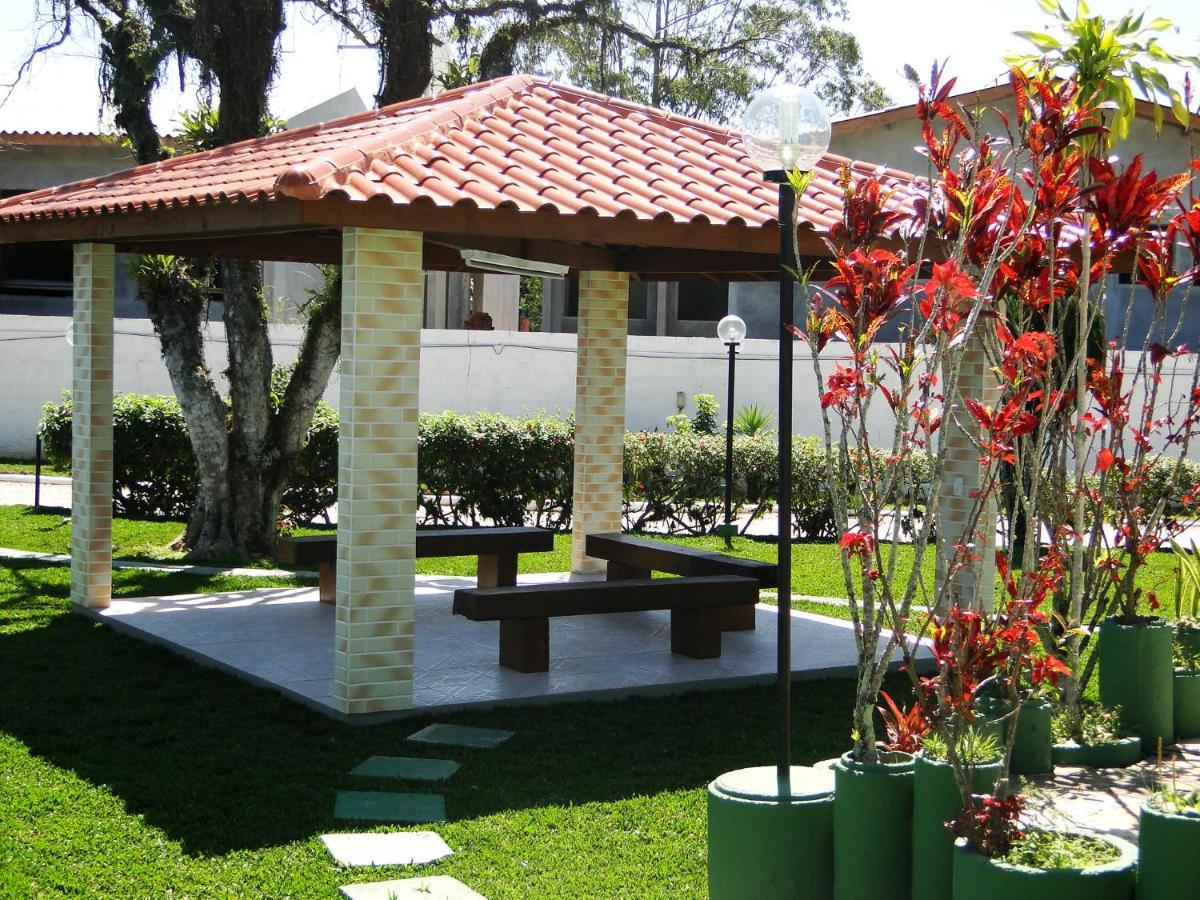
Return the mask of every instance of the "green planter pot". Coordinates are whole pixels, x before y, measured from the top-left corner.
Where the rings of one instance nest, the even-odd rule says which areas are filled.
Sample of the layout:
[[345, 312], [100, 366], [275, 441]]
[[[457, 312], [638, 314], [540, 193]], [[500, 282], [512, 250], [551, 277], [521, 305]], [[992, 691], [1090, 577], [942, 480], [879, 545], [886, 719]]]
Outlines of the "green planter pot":
[[1173, 711], [1174, 673], [1172, 655], [1174, 628], [1164, 620], [1149, 620], [1127, 625], [1110, 618], [1101, 622], [1098, 647], [1100, 667], [1100, 700], [1107, 707], [1121, 706], [1123, 727], [1141, 737], [1143, 752], [1155, 752], [1160, 738], [1164, 745], [1174, 743], [1174, 715]]
[[1138, 846], [1138, 875], [1137, 900], [1174, 900], [1200, 897], [1200, 866], [1195, 865], [1200, 856], [1200, 817], [1179, 815], [1158, 809], [1151, 800], [1141, 806]]
[[1200, 737], [1200, 670], [1176, 668], [1173, 675], [1173, 707], [1175, 734], [1178, 739], [1184, 739]]
[[1076, 766], [1098, 768], [1124, 768], [1135, 764], [1142, 759], [1141, 739], [1136, 736], [1125, 736], [1115, 740], [1094, 744], [1079, 744], [1073, 742], [1053, 745], [1052, 758], [1054, 766]]
[[[929, 759], [922, 754], [917, 757], [914, 776], [913, 815], [912, 896], [915, 900], [949, 900], [952, 896], [952, 872], [954, 836], [945, 825], [964, 808], [955, 780], [952, 767], [946, 762]], [[991, 792], [1000, 769], [999, 762], [975, 765], [973, 788], [974, 793]]]
[[1003, 747], [1005, 735], [1005, 722], [1003, 718], [1008, 709], [1007, 703], [1001, 698], [992, 696], [982, 696], [977, 698], [974, 705], [976, 714], [975, 728], [982, 733], [991, 735], [995, 740], [998, 746]]
[[[852, 760], [849, 754], [844, 755], [835, 767], [834, 839], [834, 897], [840, 900], [861, 900], [865, 898], [894, 898], [907, 895], [907, 886], [911, 884], [914, 759], [907, 753], [881, 753], [881, 763], [867, 764]], [[903, 894], [897, 894], [897, 886], [906, 886]]]
[[1008, 864], [987, 858], [968, 848], [964, 839], [957, 840], [954, 849], [953, 872], [953, 896], [965, 900], [1089, 900], [1130, 900], [1134, 897], [1137, 862], [1137, 849], [1124, 840], [1104, 835], [1088, 834], [1118, 847], [1121, 854], [1118, 859], [1105, 865], [1080, 869], [1036, 869]]
[[1011, 770], [1014, 774], [1030, 776], [1048, 774], [1053, 772], [1053, 742], [1051, 730], [1053, 707], [1048, 701], [1030, 700], [1022, 706], [1016, 720], [1016, 729], [1011, 760]]
[[708, 870], [709, 896], [715, 900], [755, 900], [766, 897], [784, 900], [828, 900], [832, 895], [834, 776], [829, 770], [792, 766], [788, 794], [781, 793], [775, 766], [743, 769], [725, 773], [708, 786]]
[[1176, 624], [1175, 641], [1188, 652], [1195, 656], [1200, 656], [1200, 628], [1189, 625]]

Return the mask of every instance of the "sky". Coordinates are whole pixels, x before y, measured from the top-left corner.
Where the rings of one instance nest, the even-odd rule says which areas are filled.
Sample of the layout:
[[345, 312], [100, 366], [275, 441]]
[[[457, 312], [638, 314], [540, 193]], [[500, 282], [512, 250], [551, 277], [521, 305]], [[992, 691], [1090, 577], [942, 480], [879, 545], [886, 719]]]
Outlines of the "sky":
[[[859, 39], [866, 71], [881, 82], [896, 103], [910, 103], [914, 96], [901, 71], [907, 62], [924, 76], [935, 59], [948, 58], [948, 73], [955, 75], [962, 90], [994, 84], [1004, 71], [1003, 54], [1027, 49], [1012, 31], [1045, 29], [1047, 18], [1034, 0], [849, 0], [846, 27]], [[96, 131], [106, 128], [99, 107], [98, 74], [94, 37], [85, 31], [35, 64], [31, 72], [10, 92], [1, 88], [0, 131]], [[271, 101], [273, 114], [286, 118], [353, 87], [370, 104], [376, 85], [376, 57], [373, 51], [345, 47], [354, 42], [333, 26], [313, 24], [289, 4], [289, 28], [284, 37], [281, 67]], [[1133, 8], [1171, 19], [1180, 29], [1163, 42], [1177, 52], [1200, 55], [1200, 4], [1194, 0], [1156, 0], [1150, 5], [1130, 4], [1129, 0], [1091, 0], [1092, 11], [1116, 17]], [[0, 85], [13, 82], [18, 67], [38, 38], [34, 28], [36, 0], [0, 0]], [[177, 126], [179, 112], [196, 106], [194, 84], [180, 91], [177, 78], [170, 76], [155, 103], [155, 118], [161, 130], [170, 131]]]

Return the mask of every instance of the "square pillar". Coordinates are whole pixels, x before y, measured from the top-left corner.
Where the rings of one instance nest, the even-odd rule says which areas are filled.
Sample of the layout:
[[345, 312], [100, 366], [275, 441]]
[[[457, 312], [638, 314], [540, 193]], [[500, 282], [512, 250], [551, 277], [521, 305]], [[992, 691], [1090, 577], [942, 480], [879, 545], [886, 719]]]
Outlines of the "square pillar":
[[575, 417], [576, 421], [573, 491], [572, 569], [573, 573], [604, 572], [605, 561], [585, 557], [585, 538], [588, 533], [620, 532], [621, 526], [629, 281], [628, 273], [584, 272], [580, 273]]
[[111, 599], [113, 484], [113, 327], [115, 287], [115, 256], [113, 245], [79, 243], [74, 247], [72, 349], [72, 519], [71, 542], [71, 602], [89, 608], [107, 608]]
[[[944, 436], [947, 451], [940, 492], [939, 503], [936, 574], [940, 596], [945, 596], [942, 609], [951, 601], [961, 606], [990, 610], [994, 599], [995, 549], [997, 506], [994, 496], [986, 501], [977, 521], [971, 529], [977, 493], [983, 485], [985, 472], [979, 461], [978, 430], [966, 409], [964, 399], [972, 397], [993, 406], [999, 398], [999, 389], [980, 340], [974, 336], [963, 351], [954, 415], [946, 417]], [[974, 555], [980, 558], [977, 563], [956, 573], [948, 596], [939, 590], [948, 575], [949, 565], [956, 557], [956, 546], [960, 543], [975, 545]]]
[[342, 321], [334, 695], [339, 710], [352, 714], [411, 709], [413, 702], [415, 529], [418, 488], [417, 463], [420, 340], [423, 312], [422, 234], [350, 227], [343, 230]]

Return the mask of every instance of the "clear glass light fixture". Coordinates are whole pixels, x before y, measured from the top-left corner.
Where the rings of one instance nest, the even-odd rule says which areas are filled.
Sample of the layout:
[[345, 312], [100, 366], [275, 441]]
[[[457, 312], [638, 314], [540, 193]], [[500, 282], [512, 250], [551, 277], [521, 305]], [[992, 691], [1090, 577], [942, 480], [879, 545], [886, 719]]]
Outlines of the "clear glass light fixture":
[[724, 344], [739, 344], [744, 340], [746, 333], [746, 324], [739, 316], [730, 314], [722, 318], [717, 325], [717, 335]]
[[795, 85], [783, 84], [771, 87], [758, 94], [751, 102], [744, 113], [742, 124], [744, 145], [752, 161], [763, 171], [799, 169], [809, 171], [827, 151], [831, 137], [831, 128], [828, 116], [821, 101], [810, 91]]

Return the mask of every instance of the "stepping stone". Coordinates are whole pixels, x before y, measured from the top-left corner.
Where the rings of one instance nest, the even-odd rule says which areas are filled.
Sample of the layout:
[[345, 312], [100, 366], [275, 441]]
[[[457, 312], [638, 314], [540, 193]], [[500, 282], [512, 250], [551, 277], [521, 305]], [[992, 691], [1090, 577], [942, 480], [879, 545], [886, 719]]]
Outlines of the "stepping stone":
[[445, 821], [445, 804], [443, 795], [388, 792], [339, 791], [336, 798], [334, 816], [341, 819], [382, 821], [387, 822], [416, 824]]
[[435, 781], [447, 779], [460, 768], [460, 764], [454, 761], [433, 759], [383, 756], [372, 756], [352, 770], [348, 774], [352, 776], [364, 777]]
[[432, 876], [415, 878], [345, 885], [340, 888], [341, 895], [348, 900], [487, 900], [482, 895], [472, 890], [455, 878], [448, 876]]
[[422, 743], [452, 745], [473, 748], [495, 748], [512, 737], [513, 732], [502, 730], [443, 724], [432, 724], [407, 737], [407, 740]]
[[438, 834], [428, 831], [423, 832], [326, 834], [321, 836], [321, 840], [331, 855], [339, 864], [347, 866], [418, 865], [434, 862], [452, 854], [452, 850]]

